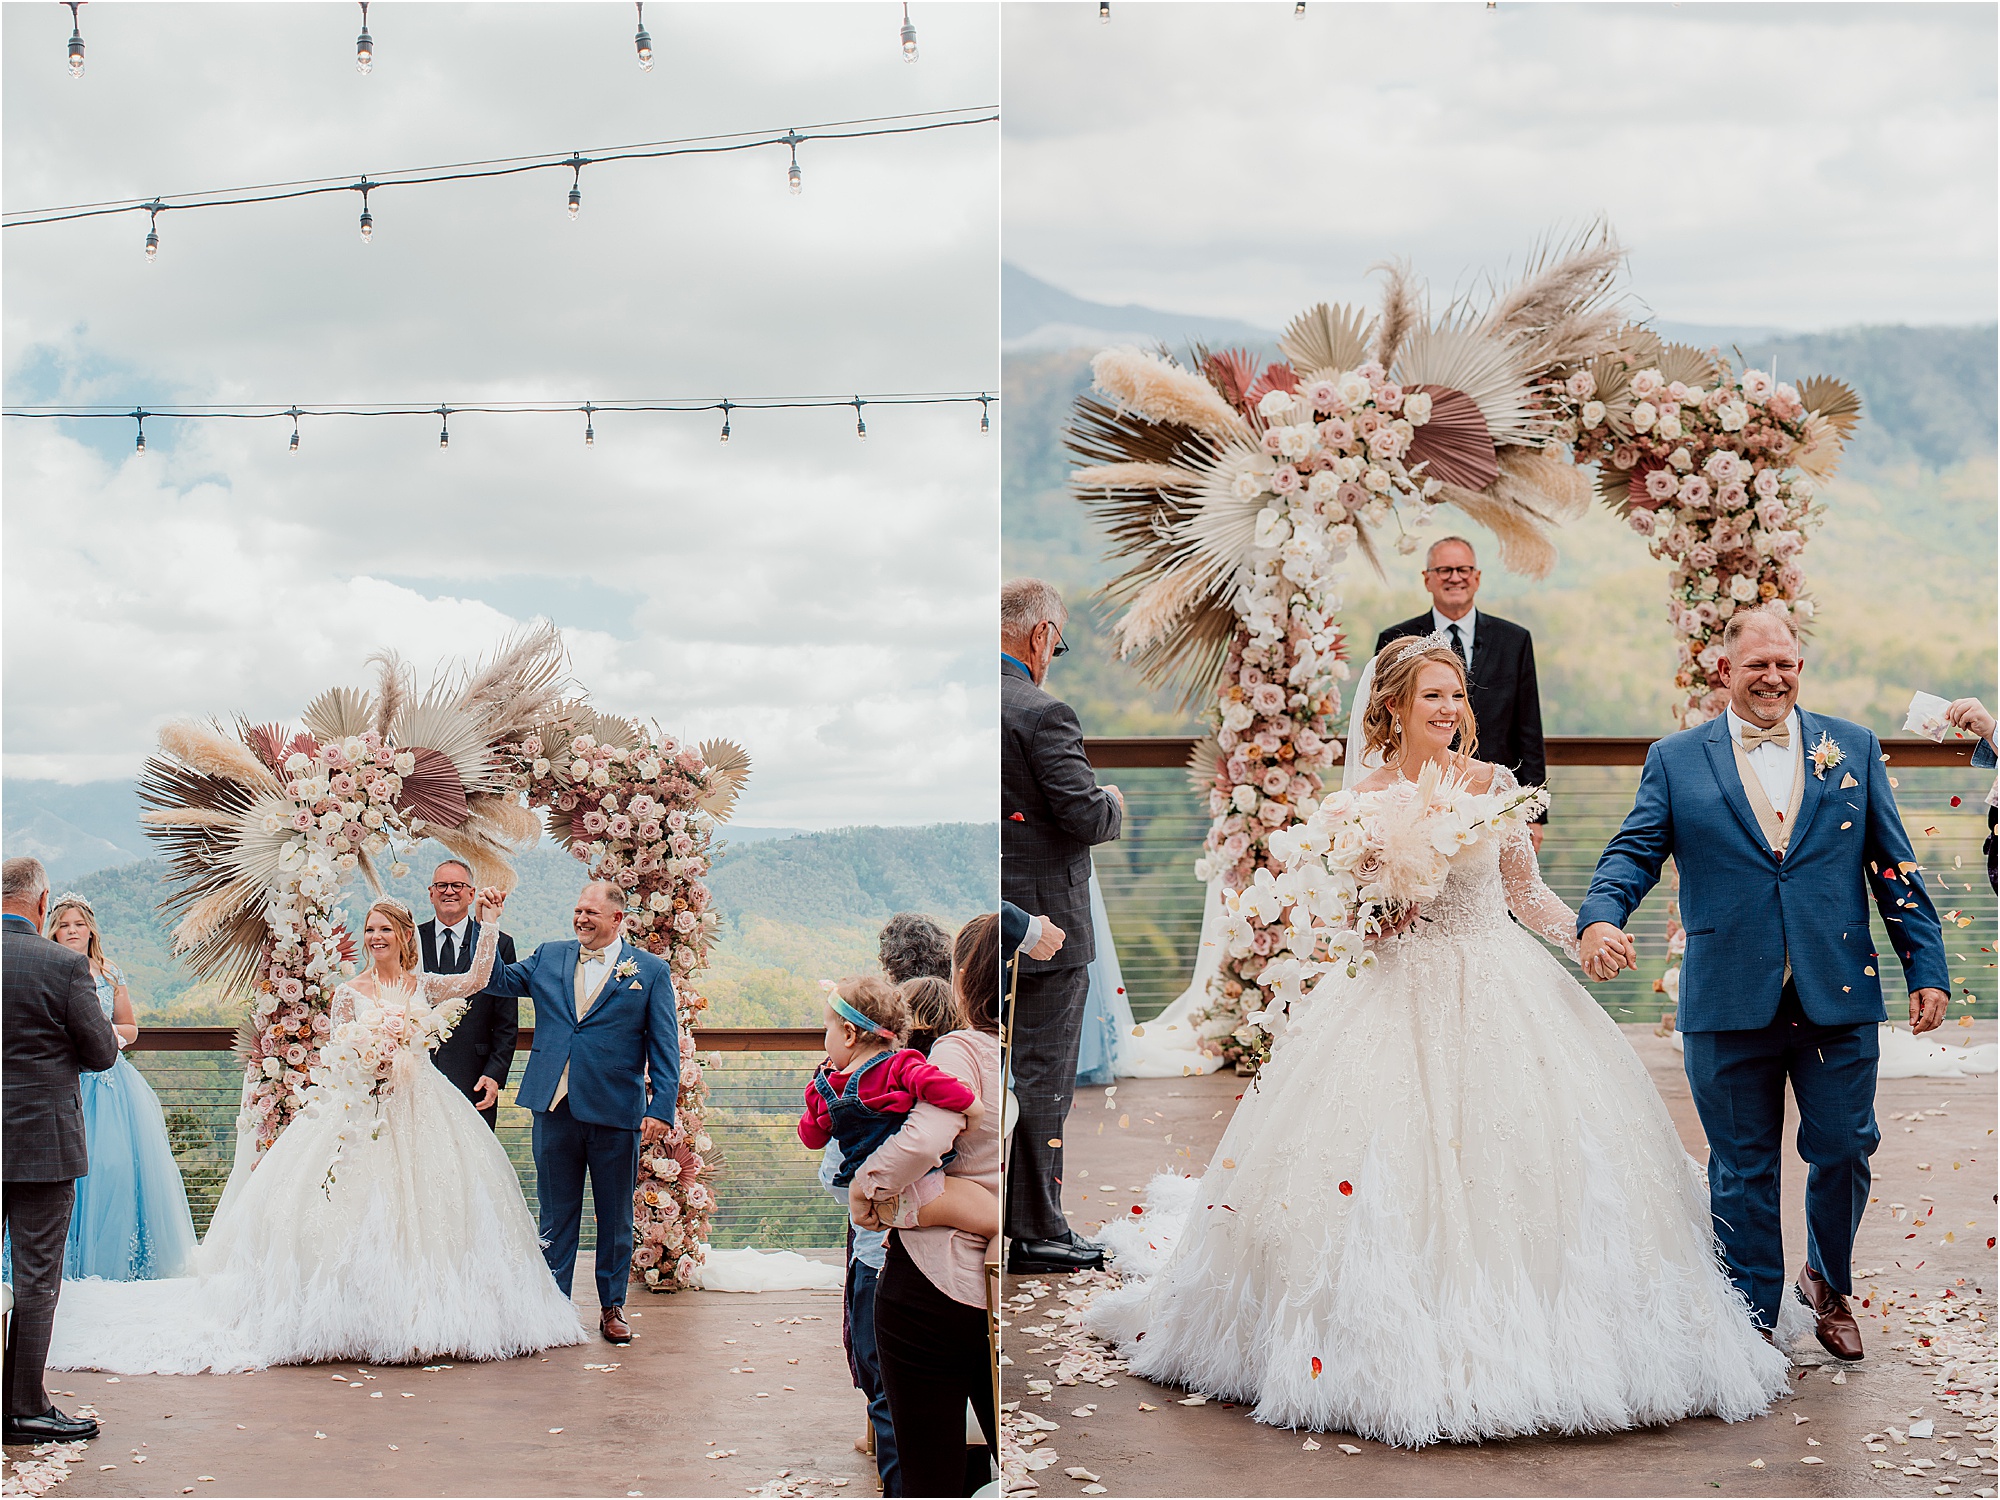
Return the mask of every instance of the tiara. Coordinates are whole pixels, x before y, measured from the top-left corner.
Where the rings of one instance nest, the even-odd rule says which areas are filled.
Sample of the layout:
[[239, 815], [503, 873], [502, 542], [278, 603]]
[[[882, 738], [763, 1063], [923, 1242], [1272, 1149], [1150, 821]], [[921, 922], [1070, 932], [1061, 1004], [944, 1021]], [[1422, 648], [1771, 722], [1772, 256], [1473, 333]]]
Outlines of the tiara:
[[1437, 629], [1427, 636], [1413, 641], [1398, 652], [1392, 660], [1391, 665], [1398, 665], [1413, 657], [1437, 650], [1451, 650], [1450, 642], [1445, 632]]
[[53, 898], [50, 907], [51, 912], [66, 906], [75, 906], [80, 907], [94, 918], [94, 907], [87, 897], [75, 891], [67, 891]]

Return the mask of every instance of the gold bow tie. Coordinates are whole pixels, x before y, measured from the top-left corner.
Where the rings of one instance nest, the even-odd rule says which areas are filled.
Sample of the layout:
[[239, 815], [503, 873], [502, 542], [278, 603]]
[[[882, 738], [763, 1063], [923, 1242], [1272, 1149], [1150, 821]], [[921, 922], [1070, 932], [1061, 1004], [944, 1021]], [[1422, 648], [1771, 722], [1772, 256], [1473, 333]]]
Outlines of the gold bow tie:
[[583, 947], [580, 951], [580, 963], [591, 963], [599, 961], [609, 952], [609, 947], [601, 947], [597, 948]]
[[1783, 749], [1789, 748], [1790, 738], [1788, 721], [1767, 730], [1762, 730], [1746, 723], [1742, 728], [1741, 744], [1746, 754], [1766, 742], [1772, 743]]

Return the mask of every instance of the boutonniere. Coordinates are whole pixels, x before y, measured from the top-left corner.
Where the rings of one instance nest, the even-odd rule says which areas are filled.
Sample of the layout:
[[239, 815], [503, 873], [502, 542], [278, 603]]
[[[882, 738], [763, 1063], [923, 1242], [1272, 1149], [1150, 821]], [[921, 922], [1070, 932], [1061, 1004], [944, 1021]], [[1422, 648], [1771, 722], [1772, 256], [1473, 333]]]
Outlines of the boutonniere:
[[635, 960], [628, 958], [617, 965], [614, 971], [615, 976], [621, 979], [630, 978], [636, 975], [639, 970]]
[[1811, 748], [1810, 757], [1817, 779], [1824, 779], [1828, 769], [1843, 764], [1844, 754], [1839, 747], [1824, 730], [1818, 742]]

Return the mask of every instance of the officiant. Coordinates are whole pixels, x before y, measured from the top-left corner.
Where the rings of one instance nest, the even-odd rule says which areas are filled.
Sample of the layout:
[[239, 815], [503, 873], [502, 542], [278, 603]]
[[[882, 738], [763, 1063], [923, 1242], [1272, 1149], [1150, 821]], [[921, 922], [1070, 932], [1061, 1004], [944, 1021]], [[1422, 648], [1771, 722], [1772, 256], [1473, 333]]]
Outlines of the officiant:
[[[1385, 628], [1376, 640], [1376, 655], [1393, 639], [1440, 633], [1466, 666], [1472, 708], [1478, 725], [1480, 758], [1508, 767], [1524, 786], [1546, 786], [1547, 772], [1532, 636], [1524, 626], [1478, 610], [1475, 603], [1481, 579], [1474, 549], [1466, 539], [1451, 535], [1431, 544], [1421, 579], [1434, 604], [1429, 611]], [[1537, 854], [1541, 849], [1547, 813], [1537, 812], [1528, 829]]]
[[[472, 997], [456, 1028], [431, 1056], [435, 1066], [472, 1102], [487, 1123], [497, 1131], [497, 1104], [510, 1072], [518, 1033], [518, 1000], [488, 989]], [[436, 917], [418, 927], [425, 971], [434, 974], [462, 974], [471, 968], [481, 924], [469, 915], [474, 890], [472, 873], [464, 863], [450, 859], [437, 866], [427, 892]], [[499, 936], [496, 972], [516, 961], [513, 940], [504, 930]]]

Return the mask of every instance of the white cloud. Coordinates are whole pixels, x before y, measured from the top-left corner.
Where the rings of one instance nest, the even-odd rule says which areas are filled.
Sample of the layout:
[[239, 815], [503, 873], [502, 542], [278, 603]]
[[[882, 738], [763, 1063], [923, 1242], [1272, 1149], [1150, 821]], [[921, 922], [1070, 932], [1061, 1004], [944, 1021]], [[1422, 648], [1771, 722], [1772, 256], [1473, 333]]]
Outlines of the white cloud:
[[1864, 322], [1967, 322], [1995, 317], [1995, 11], [1989, 6], [1915, 4], [1313, 5], [1300, 18], [1285, 5], [1121, 5], [1107, 27], [1086, 6], [1013, 4], [1005, 10], [1005, 239], [1009, 259], [1083, 297], [1238, 317], [1274, 327], [1317, 300], [1375, 300], [1366, 268], [1387, 256], [1409, 256], [1440, 297], [1520, 257], [1544, 230], [1606, 214], [1631, 252], [1631, 288], [1666, 319], [1818, 329]]
[[[868, 409], [869, 441], [855, 440], [852, 410], [735, 415], [726, 448], [715, 415], [599, 415], [587, 450], [581, 416], [453, 417], [450, 451], [438, 450], [436, 418], [305, 422], [297, 455], [286, 423], [147, 423], [148, 453], [133, 455], [131, 426], [8, 422], [4, 458], [7, 774], [86, 779], [134, 771], [161, 720], [182, 712], [290, 718], [323, 685], [364, 681], [367, 653], [391, 645], [424, 668], [488, 649], [537, 608], [562, 624], [576, 676], [602, 708], [745, 743], [758, 768], [737, 817], [807, 827], [990, 817], [997, 738], [990, 657], [997, 572], [997, 444], [977, 432], [978, 407]], [[360, 244], [355, 195], [163, 216], [159, 261], [142, 259], [143, 216], [8, 231], [4, 312], [9, 400], [153, 402], [646, 398], [976, 388], [996, 382], [997, 135], [990, 124], [917, 137], [802, 147], [805, 193], [786, 193], [782, 150], [585, 169], [580, 220], [563, 215], [568, 173], [374, 194], [375, 242]], [[900, 61], [893, 8], [871, 5], [666, 6], [647, 16], [660, 62], [648, 76], [632, 60], [630, 7], [599, 5], [413, 6], [375, 11], [376, 73], [354, 73], [351, 8], [158, 4], [85, 13], [90, 71], [73, 83], [39, 13], [5, 9], [4, 173], [9, 208], [970, 105], [996, 100], [997, 14], [991, 6], [923, 7], [921, 62]]]

